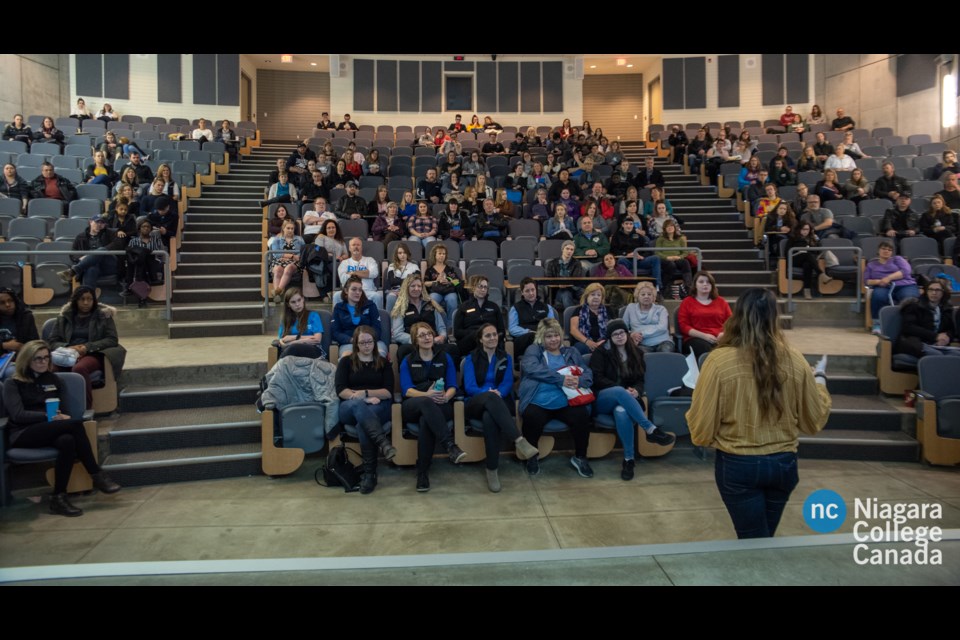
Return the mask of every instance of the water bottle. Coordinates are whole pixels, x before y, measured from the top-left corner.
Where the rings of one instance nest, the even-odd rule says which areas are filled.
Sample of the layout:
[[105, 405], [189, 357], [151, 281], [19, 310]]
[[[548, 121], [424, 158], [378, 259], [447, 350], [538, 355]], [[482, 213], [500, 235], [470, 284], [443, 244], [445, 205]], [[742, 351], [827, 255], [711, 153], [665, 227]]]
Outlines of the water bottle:
[[443, 379], [442, 378], [437, 380], [436, 381], [433, 386], [433, 390], [436, 391], [443, 392], [445, 389], [445, 384]]

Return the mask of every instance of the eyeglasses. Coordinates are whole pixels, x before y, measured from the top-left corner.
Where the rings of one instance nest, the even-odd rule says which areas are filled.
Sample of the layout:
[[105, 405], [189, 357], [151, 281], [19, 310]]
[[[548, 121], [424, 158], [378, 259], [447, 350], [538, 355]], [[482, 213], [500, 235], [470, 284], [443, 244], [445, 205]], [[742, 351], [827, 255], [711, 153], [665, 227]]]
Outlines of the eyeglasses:
[[431, 333], [420, 333], [416, 335], [418, 339], [432, 338], [435, 336]]
[[33, 362], [38, 362], [38, 363], [50, 361], [51, 357], [49, 354], [48, 355], [40, 356], [34, 356], [32, 359]]
[[489, 288], [488, 284], [480, 283], [475, 286], [476, 289], [487, 289]]
[[611, 334], [611, 338], [619, 338], [626, 337], [627, 333], [623, 330], [618, 330]]
[[360, 346], [372, 346], [375, 342], [371, 340], [361, 340], [356, 343]]
[[941, 293], [945, 290], [944, 289], [939, 287], [931, 287], [927, 288], [927, 293], [933, 292], [937, 292]]

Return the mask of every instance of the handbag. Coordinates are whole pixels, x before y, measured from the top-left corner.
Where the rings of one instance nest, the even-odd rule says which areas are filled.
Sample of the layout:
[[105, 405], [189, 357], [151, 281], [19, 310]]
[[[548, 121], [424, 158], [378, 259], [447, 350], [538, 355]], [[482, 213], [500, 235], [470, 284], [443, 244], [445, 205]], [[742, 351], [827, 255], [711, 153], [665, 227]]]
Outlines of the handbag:
[[60, 347], [51, 352], [51, 358], [54, 364], [59, 367], [72, 368], [76, 363], [79, 358], [79, 352], [75, 350], [64, 347]]
[[[564, 386], [562, 389], [567, 398], [568, 405], [572, 407], [589, 405], [595, 401], [595, 396], [591, 389], [582, 387], [574, 389]], [[584, 371], [579, 366], [573, 365], [569, 365], [557, 371], [560, 375], [568, 376], [566, 375], [581, 376]]]
[[345, 444], [341, 443], [338, 447], [333, 447], [327, 457], [326, 463], [315, 471], [315, 480], [319, 485], [327, 487], [343, 487], [346, 493], [358, 491], [361, 477], [359, 471], [348, 459]]

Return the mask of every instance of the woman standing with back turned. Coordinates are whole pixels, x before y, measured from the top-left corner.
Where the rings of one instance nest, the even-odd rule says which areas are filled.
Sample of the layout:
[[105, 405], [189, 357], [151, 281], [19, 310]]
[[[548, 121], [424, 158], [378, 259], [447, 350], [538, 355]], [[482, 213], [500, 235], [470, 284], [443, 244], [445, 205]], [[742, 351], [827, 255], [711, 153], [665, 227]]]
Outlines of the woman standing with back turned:
[[716, 448], [715, 476], [718, 489], [734, 524], [738, 538], [773, 537], [791, 493], [798, 483], [797, 453], [799, 433], [816, 434], [825, 426], [832, 405], [824, 373], [819, 370], [813, 372], [801, 353], [788, 345], [780, 328], [776, 297], [768, 290], [753, 287], [740, 296], [717, 347], [705, 360], [686, 416], [693, 444]]

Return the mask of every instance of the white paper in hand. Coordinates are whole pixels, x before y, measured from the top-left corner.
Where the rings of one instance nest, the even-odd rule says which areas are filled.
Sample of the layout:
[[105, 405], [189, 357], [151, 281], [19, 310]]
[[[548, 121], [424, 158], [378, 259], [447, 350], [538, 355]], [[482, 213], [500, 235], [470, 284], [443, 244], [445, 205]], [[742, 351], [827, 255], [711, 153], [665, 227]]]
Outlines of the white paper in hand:
[[699, 376], [699, 369], [695, 355], [691, 350], [686, 359], [688, 369], [687, 373], [683, 376], [682, 380], [685, 386], [694, 390]]
[[825, 374], [828, 358], [826, 354], [821, 357], [814, 367], [814, 375]]

